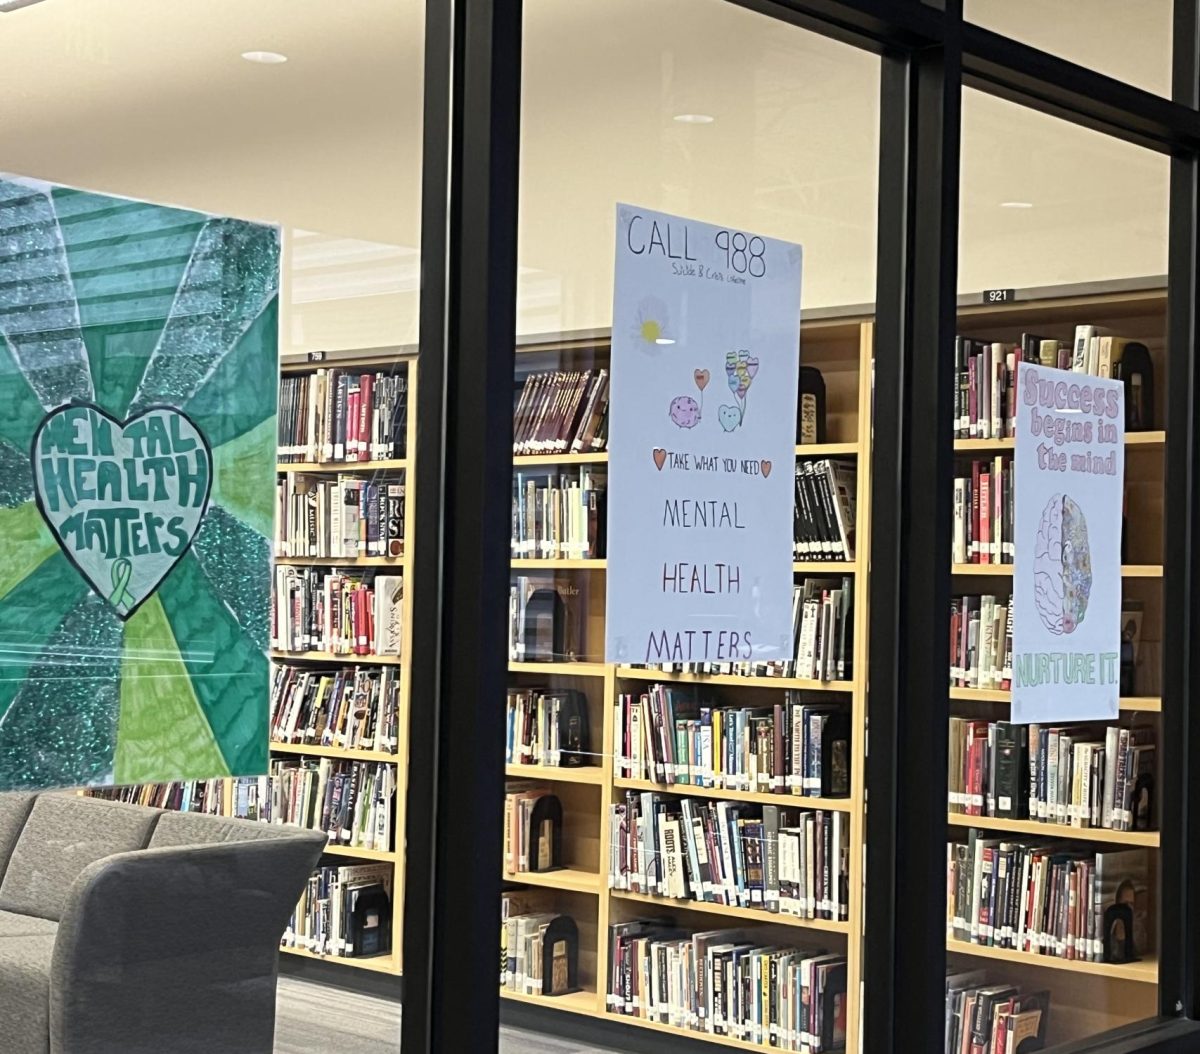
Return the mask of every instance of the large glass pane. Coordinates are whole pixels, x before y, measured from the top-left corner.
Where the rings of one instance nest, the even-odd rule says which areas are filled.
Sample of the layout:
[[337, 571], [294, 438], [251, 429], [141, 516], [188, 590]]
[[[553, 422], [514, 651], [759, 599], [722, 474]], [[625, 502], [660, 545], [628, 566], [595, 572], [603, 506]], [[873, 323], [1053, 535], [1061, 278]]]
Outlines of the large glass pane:
[[969, 21], [1100, 73], [1165, 97], [1171, 96], [1172, 0], [968, 0], [964, 2], [964, 17]]
[[[583, 6], [535, 0], [525, 7], [510, 666], [504, 889], [505, 1006], [520, 1002], [738, 1045], [801, 1049], [856, 1047], [860, 1023], [865, 675], [866, 492], [870, 462], [871, 334], [867, 305], [874, 297], [879, 59], [717, 0], [612, 0]], [[783, 647], [729, 650], [720, 633], [630, 649], [618, 663], [605, 650], [618, 575], [628, 582], [651, 521], [693, 494], [678, 454], [702, 455], [753, 420], [754, 404], [798, 357], [806, 400], [801, 422], [787, 394], [782, 456], [753, 462], [764, 479], [783, 471], [784, 561], [771, 587], [782, 585], [788, 629]], [[782, 295], [800, 299], [801, 327], [775, 358], [755, 355], [756, 343], [728, 343], [742, 309], [711, 281], [714, 270], [733, 288], [787, 267], [773, 238], [803, 246], [803, 274]], [[713, 564], [692, 598], [680, 598], [681, 577], [692, 583], [691, 542], [681, 534], [679, 558], [645, 577], [646, 603], [666, 590], [672, 618], [711, 619], [730, 583]], [[639, 464], [654, 483], [630, 523], [604, 508], [632, 476], [625, 400], [645, 397], [649, 432]], [[614, 307], [614, 260], [620, 238], [631, 256], [659, 252], [679, 268], [631, 305], [628, 278]], [[728, 575], [750, 574], [737, 527], [714, 514], [712, 526], [728, 543]], [[562, 811], [557, 853], [539, 861], [527, 836]], [[647, 397], [627, 353], [635, 337], [647, 356]], [[767, 518], [767, 503], [742, 497], [738, 515]], [[704, 262], [710, 238], [730, 251], [715, 268]], [[754, 977], [756, 1002], [734, 1002], [733, 991]], [[636, 217], [669, 213], [656, 230]], [[674, 367], [680, 388], [658, 389]]]
[[[0, 825], [0, 874], [29, 891], [20, 904], [6, 896], [0, 934], [0, 1002], [38, 998], [13, 994], [13, 962], [27, 979], [68, 957], [54, 936], [57, 916], [75, 934], [77, 960], [53, 982], [79, 1012], [56, 1044], [128, 1051], [271, 1049], [275, 1012], [274, 948], [281, 945], [277, 1050], [318, 1054], [359, 1029], [372, 1050], [398, 1046], [404, 814], [407, 754], [410, 508], [418, 311], [424, 3], [327, 4], [54, 0], [0, 11], [2, 170], [94, 193], [54, 193], [36, 223], [19, 223], [12, 181], [0, 193], [9, 208], [0, 219], [0, 361], [6, 400], [62, 365], [54, 350], [79, 334], [97, 406], [128, 436], [148, 401], [197, 426], [211, 451], [211, 481], [190, 546], [143, 599], [136, 566], [101, 589], [65, 564], [23, 493], [5, 488], [0, 533], [6, 568], [0, 604], [9, 606], [26, 577], [42, 612], [16, 644], [6, 622], [3, 682], [14, 684], [25, 665], [57, 672], [64, 686], [53, 713], [30, 714], [25, 695], [0, 693], [0, 753], [45, 765], [73, 750], [72, 737], [103, 730], [112, 757], [86, 780], [121, 810], [79, 796], [36, 805], [25, 834], [57, 849], [41, 860], [9, 852], [7, 818]], [[126, 862], [130, 893], [78, 916], [78, 888], [60, 903], [41, 881], [46, 871], [72, 878], [89, 859], [152, 845], [158, 852]], [[244, 228], [222, 217], [264, 224], [280, 253], [277, 267], [229, 249]], [[0, 1043], [13, 1051], [49, 1050], [46, 1015], [30, 1014], [25, 1033]], [[341, 1003], [307, 981], [345, 984], [369, 978], [381, 999]], [[0, 473], [29, 459], [20, 432], [6, 425], [0, 440]], [[41, 946], [13, 936], [12, 910], [38, 917]], [[40, 319], [42, 342], [17, 350], [15, 320]], [[34, 383], [43, 413], [77, 392]], [[131, 612], [112, 600], [123, 582], [141, 606]], [[243, 729], [252, 740], [241, 753], [225, 745]], [[92, 961], [109, 964], [102, 984], [87, 973]], [[90, 588], [94, 595], [67, 612], [59, 606]], [[0, 818], [25, 806], [0, 795]], [[61, 590], [43, 577], [63, 563]], [[66, 271], [45, 279], [61, 255]]]
[[[1164, 416], [1166, 345], [1167, 158], [971, 90], [964, 96], [959, 331], [956, 345], [953, 600], [945, 628], [951, 639], [949, 758], [947, 1051], [958, 1051], [964, 1030], [1011, 1047], [1015, 1036], [1035, 1035], [1052, 1048], [1157, 1014], [1159, 930], [1170, 914], [1159, 895], [1157, 786], [1161, 785], [1160, 757], [1162, 696]], [[1100, 412], [1095, 392], [1106, 384], [1124, 399], [1124, 414]], [[1093, 675], [1085, 662], [1096, 652], [1112, 656], [1109, 674]]]

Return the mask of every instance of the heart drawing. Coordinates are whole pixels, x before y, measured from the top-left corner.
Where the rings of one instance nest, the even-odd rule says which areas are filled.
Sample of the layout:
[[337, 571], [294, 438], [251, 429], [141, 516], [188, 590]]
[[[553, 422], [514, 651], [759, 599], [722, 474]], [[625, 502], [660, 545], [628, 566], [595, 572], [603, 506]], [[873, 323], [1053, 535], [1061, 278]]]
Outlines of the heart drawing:
[[760, 468], [764, 478], [769, 477], [772, 467], [772, 462], [769, 460], [760, 460]]
[[665, 461], [667, 452], [662, 448], [654, 448], [652, 452], [653, 460], [658, 470], [661, 470]]
[[212, 480], [212, 454], [205, 436], [187, 416], [173, 407], [152, 406], [120, 422], [92, 403], [74, 402], [46, 414], [34, 433], [31, 454], [36, 504], [64, 553], [96, 593], [107, 601], [120, 619], [127, 620], [156, 589], [191, 546], [207, 510]]

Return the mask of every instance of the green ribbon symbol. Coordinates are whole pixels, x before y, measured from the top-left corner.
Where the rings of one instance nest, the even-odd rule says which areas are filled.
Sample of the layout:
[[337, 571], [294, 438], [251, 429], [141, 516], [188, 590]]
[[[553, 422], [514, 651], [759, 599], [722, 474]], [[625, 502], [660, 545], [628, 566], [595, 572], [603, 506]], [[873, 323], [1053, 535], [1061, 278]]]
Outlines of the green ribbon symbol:
[[127, 559], [119, 559], [113, 565], [111, 571], [111, 579], [114, 589], [108, 600], [115, 609], [123, 605], [130, 611], [135, 605], [135, 599], [127, 588], [132, 576], [132, 563]]

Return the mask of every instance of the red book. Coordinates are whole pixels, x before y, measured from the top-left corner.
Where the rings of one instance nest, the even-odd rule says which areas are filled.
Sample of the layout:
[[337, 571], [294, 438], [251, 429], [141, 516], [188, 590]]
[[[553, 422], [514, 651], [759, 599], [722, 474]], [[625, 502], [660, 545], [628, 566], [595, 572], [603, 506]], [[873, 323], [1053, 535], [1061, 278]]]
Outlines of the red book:
[[971, 538], [968, 556], [968, 561], [972, 563], [981, 563], [980, 506], [981, 502], [980, 485], [981, 464], [977, 460], [972, 462], [971, 511], [970, 519], [971, 529]]
[[346, 461], [359, 461], [358, 450], [359, 446], [358, 432], [360, 393], [356, 388], [352, 388], [348, 394], [347, 401], [346, 434]]
[[374, 458], [372, 421], [373, 415], [373, 376], [367, 372], [360, 377], [360, 400], [358, 433], [359, 443], [359, 460], [370, 460]]

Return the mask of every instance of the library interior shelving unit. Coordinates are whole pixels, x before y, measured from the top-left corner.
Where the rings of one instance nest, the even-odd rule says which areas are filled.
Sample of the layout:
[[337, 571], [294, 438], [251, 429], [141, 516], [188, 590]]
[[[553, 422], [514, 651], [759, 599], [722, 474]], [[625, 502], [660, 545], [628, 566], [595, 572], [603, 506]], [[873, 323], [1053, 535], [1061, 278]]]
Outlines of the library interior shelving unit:
[[[577, 769], [508, 764], [508, 778], [534, 781], [553, 790], [563, 804], [563, 869], [544, 873], [503, 873], [504, 882], [553, 890], [551, 908], [573, 916], [579, 926], [581, 991], [558, 997], [524, 995], [501, 989], [503, 997], [596, 1017], [606, 1016], [606, 973], [610, 924], [632, 919], [665, 916], [681, 926], [701, 930], [754, 924], [780, 941], [819, 945], [847, 956], [848, 1049], [857, 1049], [860, 1017], [862, 894], [867, 607], [863, 593], [869, 558], [871, 362], [874, 326], [863, 318], [803, 321], [801, 359], [821, 371], [826, 387], [827, 442], [797, 447], [797, 459], [835, 457], [857, 462], [856, 547], [853, 561], [795, 563], [794, 576], [798, 582], [807, 576], [855, 577], [853, 676], [845, 681], [829, 682], [784, 678], [671, 673], [603, 663], [605, 560], [513, 559], [513, 577], [541, 570], [566, 583], [583, 610], [585, 649], [575, 662], [510, 662], [510, 685], [515, 688], [575, 689], [586, 694], [594, 765]], [[759, 909], [670, 899], [608, 888], [608, 808], [631, 791], [653, 790], [674, 796], [836, 810], [849, 814], [849, 918], [843, 921], [796, 918]], [[614, 706], [620, 693], [644, 691], [651, 683], [686, 683], [711, 687], [717, 705], [752, 706], [781, 704], [788, 689], [801, 691], [804, 703], [844, 701], [851, 715], [850, 795], [832, 799], [658, 784], [614, 775]], [[517, 391], [531, 372], [550, 370], [583, 370], [609, 366], [610, 346], [607, 338], [527, 344], [517, 348]], [[607, 453], [514, 456], [514, 472], [535, 468], [570, 472], [583, 463], [606, 471]], [[752, 1049], [754, 1043], [624, 1016], [609, 1019], [638, 1027]]]
[[[1157, 380], [1152, 430], [1127, 432], [1125, 445], [1126, 547], [1122, 576], [1123, 601], [1139, 601], [1143, 614], [1134, 694], [1120, 698], [1121, 726], [1155, 726], [1161, 766], [1161, 649], [1163, 618], [1163, 541], [1166, 348], [1165, 344], [1166, 296], [1161, 290], [1023, 300], [1008, 304], [959, 308], [958, 331], [965, 337], [1016, 344], [1026, 332], [1071, 343], [1076, 325], [1094, 325], [1103, 331], [1146, 344]], [[1046, 1039], [1048, 1046], [1083, 1038], [1157, 1014], [1158, 971], [1153, 948], [1140, 949], [1136, 963], [1109, 963], [1062, 959], [948, 939], [951, 962], [962, 968], [987, 967], [989, 982], [1018, 984], [1024, 991], [1050, 990], [1051, 999]], [[949, 839], [962, 843], [973, 826], [985, 838], [1013, 837], [1030, 843], [1067, 843], [1088, 851], [1144, 848], [1149, 857], [1148, 886], [1149, 934], [1153, 942], [1163, 919], [1158, 908], [1158, 830], [1123, 831], [951, 813]], [[1011, 595], [1012, 565], [954, 564], [952, 594]], [[1010, 692], [956, 687], [950, 691], [952, 715], [982, 720], [1006, 720]], [[980, 453], [986, 456], [1013, 450], [1013, 439], [955, 439], [955, 461], [961, 465]]]
[[392, 951], [387, 955], [368, 957], [318, 956], [301, 948], [283, 947], [283, 954], [320, 959], [327, 963], [397, 976], [401, 973], [404, 868], [403, 864], [404, 806], [406, 797], [410, 690], [411, 591], [407, 587], [411, 564], [413, 515], [415, 499], [410, 468], [415, 463], [417, 363], [415, 354], [384, 348], [361, 352], [329, 353], [320, 360], [285, 361], [281, 368], [284, 377], [330, 369], [386, 373], [404, 371], [407, 375], [407, 422], [405, 458], [373, 461], [300, 463], [280, 461], [277, 472], [331, 480], [341, 475], [405, 483], [404, 543], [401, 557], [363, 556], [323, 559], [316, 557], [276, 557], [276, 563], [331, 568], [397, 569], [405, 580], [402, 614], [403, 625], [401, 655], [390, 656], [271, 651], [272, 664], [291, 664], [330, 672], [349, 667], [396, 666], [400, 671], [396, 753], [329, 746], [271, 743], [272, 757], [306, 757], [390, 764], [396, 767], [396, 796], [393, 811], [392, 850], [369, 850], [331, 844], [323, 864], [384, 863], [392, 866]]

